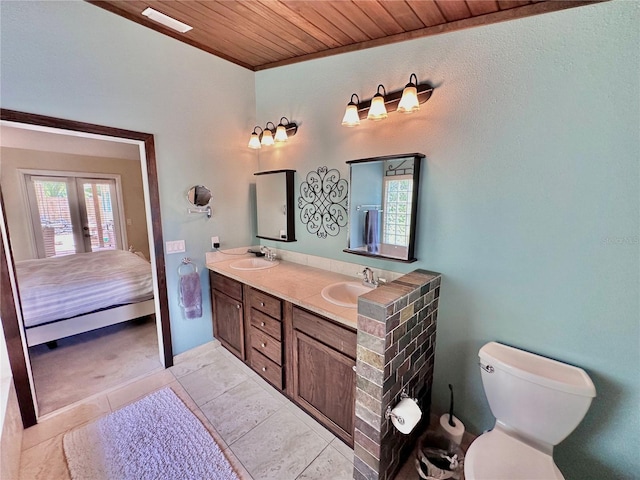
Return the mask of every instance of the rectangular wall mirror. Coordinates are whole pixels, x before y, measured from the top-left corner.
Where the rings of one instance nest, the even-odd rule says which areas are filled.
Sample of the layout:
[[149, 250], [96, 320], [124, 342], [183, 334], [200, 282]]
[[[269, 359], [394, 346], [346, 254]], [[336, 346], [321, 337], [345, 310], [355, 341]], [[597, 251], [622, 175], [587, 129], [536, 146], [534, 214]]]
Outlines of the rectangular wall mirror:
[[287, 242], [296, 242], [295, 236], [294, 215], [294, 176], [295, 170], [274, 170], [254, 173], [257, 177], [256, 183], [257, 219], [257, 237], [265, 239]]
[[419, 153], [402, 154], [348, 161], [350, 168], [349, 239], [347, 252], [361, 255], [395, 260], [409, 263], [416, 261], [414, 250], [418, 200], [420, 168], [421, 161], [425, 156]]

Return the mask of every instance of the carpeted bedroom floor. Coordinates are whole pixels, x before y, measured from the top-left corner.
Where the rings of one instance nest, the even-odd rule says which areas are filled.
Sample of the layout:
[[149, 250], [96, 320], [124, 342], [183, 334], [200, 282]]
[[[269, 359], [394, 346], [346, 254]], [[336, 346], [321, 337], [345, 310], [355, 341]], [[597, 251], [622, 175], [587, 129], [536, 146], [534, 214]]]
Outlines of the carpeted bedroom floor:
[[57, 349], [49, 349], [45, 344], [29, 348], [38, 406], [40, 417], [81, 400], [155, 371], [159, 371], [163, 368], [160, 362], [155, 320], [153, 316], [106, 327], [90, 332], [59, 340]]

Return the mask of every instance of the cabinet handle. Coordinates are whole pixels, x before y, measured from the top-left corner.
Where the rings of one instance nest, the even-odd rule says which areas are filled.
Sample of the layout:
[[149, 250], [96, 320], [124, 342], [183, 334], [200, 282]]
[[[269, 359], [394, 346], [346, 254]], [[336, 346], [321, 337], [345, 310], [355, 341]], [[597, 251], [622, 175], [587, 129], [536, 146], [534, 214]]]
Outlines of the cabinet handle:
[[238, 309], [240, 309], [241, 306], [239, 305], [241, 304], [237, 304], [236, 307]]
[[267, 371], [267, 367], [262, 367], [262, 371], [265, 372]]
[[260, 302], [260, 306], [263, 307], [265, 306], [265, 303], [264, 302]]
[[267, 345], [264, 341], [262, 344], [261, 342], [261, 347], [264, 348], [266, 348]]
[[265, 325], [265, 322], [261, 322], [260, 325], [261, 327], [265, 327], [266, 323]]

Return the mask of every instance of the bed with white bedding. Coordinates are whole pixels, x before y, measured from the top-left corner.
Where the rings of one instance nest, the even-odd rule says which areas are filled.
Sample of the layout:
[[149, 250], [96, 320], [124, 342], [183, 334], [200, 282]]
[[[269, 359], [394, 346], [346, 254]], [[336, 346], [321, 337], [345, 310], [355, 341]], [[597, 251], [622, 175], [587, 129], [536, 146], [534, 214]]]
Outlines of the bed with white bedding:
[[27, 343], [31, 346], [146, 315], [154, 312], [152, 271], [150, 263], [133, 253], [119, 249], [15, 262]]

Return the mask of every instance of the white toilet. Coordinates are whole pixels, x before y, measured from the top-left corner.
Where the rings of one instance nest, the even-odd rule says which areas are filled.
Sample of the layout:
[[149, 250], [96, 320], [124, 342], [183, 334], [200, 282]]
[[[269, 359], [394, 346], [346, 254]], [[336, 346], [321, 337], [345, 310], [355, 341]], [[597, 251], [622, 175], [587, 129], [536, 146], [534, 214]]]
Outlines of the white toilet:
[[585, 370], [495, 342], [490, 342], [479, 350], [482, 383], [492, 412], [496, 419], [494, 429], [479, 436], [470, 446], [465, 457], [464, 474], [466, 480], [560, 480], [564, 478], [552, 459], [553, 448], [570, 434], [582, 420], [596, 394], [594, 385]]

